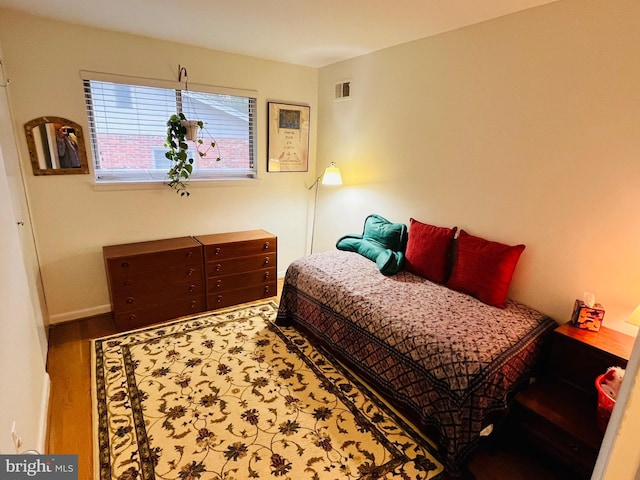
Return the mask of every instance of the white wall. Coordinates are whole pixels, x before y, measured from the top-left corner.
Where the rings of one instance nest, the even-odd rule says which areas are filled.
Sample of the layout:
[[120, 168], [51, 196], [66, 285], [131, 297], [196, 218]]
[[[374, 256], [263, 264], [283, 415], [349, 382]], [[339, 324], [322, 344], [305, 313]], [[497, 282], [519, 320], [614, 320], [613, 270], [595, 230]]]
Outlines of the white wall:
[[640, 476], [640, 452], [637, 441], [638, 427], [640, 423], [640, 399], [638, 395], [640, 388], [640, 337], [636, 337], [636, 341], [614, 409], [608, 425], [597, 462], [592, 476], [592, 480], [604, 479], [609, 480], [638, 480]]
[[[89, 28], [44, 19], [0, 9], [0, 38], [6, 58], [6, 69], [11, 80], [11, 101], [25, 176], [32, 213], [47, 305], [52, 323], [109, 311], [109, 302], [101, 248], [105, 245], [172, 237], [261, 228], [279, 236], [279, 272], [283, 272], [292, 260], [305, 254], [308, 243], [308, 202], [312, 194], [306, 188], [315, 178], [315, 158], [317, 99], [317, 70]], [[45, 115], [62, 116], [81, 124], [87, 136], [88, 132], [80, 70], [84, 70], [176, 81], [179, 64], [188, 68], [190, 83], [258, 90], [258, 146], [259, 180], [255, 185], [193, 186], [190, 198], [181, 198], [165, 185], [149, 190], [95, 190], [92, 184], [93, 175], [37, 176], [31, 175], [23, 124], [34, 118]], [[266, 103], [270, 100], [311, 105], [311, 158], [309, 173], [266, 173]]]
[[[409, 43], [320, 69], [318, 166], [332, 160], [341, 168], [345, 187], [321, 190], [315, 249], [329, 249], [344, 232], [361, 232], [364, 216], [375, 211], [396, 222], [408, 222], [410, 216], [435, 225], [464, 227], [471, 233], [507, 243], [525, 243], [527, 247], [518, 266], [510, 295], [543, 311], [562, 323], [569, 319], [574, 300], [590, 290], [606, 308], [605, 325], [636, 336], [637, 328], [623, 322], [640, 302], [640, 82], [640, 1], [564, 0], [427, 39]], [[593, 479], [637, 480], [640, 460], [636, 440], [640, 407], [637, 377], [640, 347], [637, 341], [625, 386], [629, 393], [616, 407]], [[335, 82], [351, 79], [352, 100], [340, 102], [331, 101]]]
[[[542, 310], [562, 322], [568, 318], [575, 298], [589, 289], [607, 309], [605, 324], [633, 334], [636, 330], [622, 322], [640, 301], [640, 188], [640, 88], [640, 28], [640, 4], [635, 0], [562, 0], [555, 3], [333, 65], [319, 70], [309, 69], [81, 27], [0, 10], [0, 37], [11, 82], [11, 99], [17, 132], [27, 120], [43, 115], [65, 116], [86, 126], [79, 69], [175, 80], [179, 63], [188, 67], [190, 81], [259, 90], [259, 119], [266, 119], [266, 100], [306, 103], [312, 106], [311, 152], [316, 152], [319, 169], [334, 160], [341, 168], [346, 186], [337, 189], [321, 188], [315, 249], [330, 249], [341, 234], [360, 231], [364, 217], [373, 211], [405, 223], [412, 217], [439, 225], [458, 225], [472, 233], [503, 242], [528, 244], [513, 281], [512, 296]], [[186, 202], [168, 189], [115, 191], [95, 191], [90, 176], [48, 177], [25, 176], [33, 215], [47, 304], [55, 322], [105, 310], [108, 300], [100, 249], [102, 245], [164, 237], [262, 227], [280, 236], [280, 270], [306, 251], [310, 192], [305, 188], [315, 179], [315, 156], [308, 174], [265, 174], [266, 133], [264, 122], [259, 131], [260, 184], [254, 187], [195, 188]], [[334, 103], [331, 98], [335, 81], [352, 80], [353, 100]], [[638, 415], [631, 401], [616, 443], [633, 442], [631, 423]], [[25, 140], [19, 135], [20, 160], [29, 168]]]
[[[21, 237], [23, 231], [29, 231], [28, 217], [19, 214], [19, 185], [11, 185], [16, 188], [11, 192], [10, 185], [17, 162], [5, 89], [3, 85], [0, 89], [0, 204], [4, 206], [0, 210], [0, 257], [0, 383], [2, 390], [0, 397], [0, 454], [16, 454], [10, 433], [14, 421], [17, 433], [22, 439], [23, 445], [19, 452], [30, 449], [43, 451], [45, 443], [45, 430], [47, 418], [49, 379], [45, 371], [46, 341], [35, 285], [29, 278]], [[0, 74], [0, 86], [5, 84], [5, 80]], [[25, 222], [22, 227], [17, 222]]]
[[[623, 321], [640, 302], [640, 140], [640, 27], [640, 1], [565, 0], [332, 65], [320, 70], [318, 166], [332, 160], [342, 169], [344, 188], [321, 190], [316, 249], [330, 249], [341, 234], [361, 231], [364, 217], [373, 211], [397, 222], [408, 222], [410, 217], [436, 225], [461, 227], [473, 234], [511, 244], [526, 243], [512, 286], [511, 296], [543, 311], [562, 323], [568, 320], [575, 300], [589, 290], [606, 309], [605, 325], [634, 335], [637, 330]], [[352, 101], [331, 101], [335, 82], [351, 79]]]

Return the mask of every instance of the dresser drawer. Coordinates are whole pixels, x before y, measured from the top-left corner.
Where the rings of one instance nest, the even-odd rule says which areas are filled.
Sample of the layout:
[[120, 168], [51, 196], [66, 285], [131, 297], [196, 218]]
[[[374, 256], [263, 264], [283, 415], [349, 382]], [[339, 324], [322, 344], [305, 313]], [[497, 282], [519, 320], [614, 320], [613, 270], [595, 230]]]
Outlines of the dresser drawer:
[[255, 270], [248, 272], [231, 275], [211, 277], [207, 281], [207, 294], [218, 293], [229, 290], [244, 288], [255, 285], [270, 283], [276, 278], [276, 267], [267, 269]]
[[200, 298], [204, 293], [204, 283], [201, 281], [196, 282], [176, 285], [167, 285], [153, 290], [145, 289], [139, 292], [135, 292], [125, 295], [115, 296], [113, 299], [113, 309], [117, 312], [122, 312], [142, 308], [147, 308], [154, 305], [165, 304], [168, 302], [180, 301], [184, 299], [194, 300], [194, 296]]
[[229, 243], [221, 243], [206, 245], [204, 249], [205, 253], [205, 259], [207, 262], [267, 253], [276, 252], [277, 246], [275, 237], [269, 238]]
[[131, 329], [183, 316], [206, 311], [204, 295], [194, 295], [193, 297], [189, 297], [178, 299], [170, 298], [164, 303], [153, 305], [149, 305], [144, 308], [123, 312], [114, 313], [114, 323], [119, 330], [124, 330]]
[[206, 275], [208, 279], [214, 277], [263, 269], [276, 266], [276, 253], [270, 253], [268, 254], [229, 259], [217, 261], [208, 262], [206, 266]]
[[112, 279], [110, 286], [112, 296], [116, 296], [140, 294], [156, 291], [160, 288], [167, 286], [183, 284], [200, 284], [204, 283], [204, 277], [203, 272], [204, 268], [202, 264], [194, 264], [173, 268], [168, 268], [153, 272], [153, 274], [145, 273], [123, 275]]
[[165, 269], [169, 267], [197, 265], [202, 264], [202, 256], [201, 249], [197, 247], [138, 255], [133, 255], [107, 259], [107, 266], [110, 278], [120, 278], [131, 275], [156, 271]]
[[266, 253], [277, 252], [277, 237], [267, 231], [261, 230], [246, 231], [204, 235], [193, 237], [204, 246], [204, 257], [206, 262], [216, 259], [222, 259]]
[[207, 307], [211, 310], [233, 305], [271, 297], [277, 295], [277, 283], [274, 278], [273, 282], [262, 285], [255, 285], [251, 287], [217, 293], [211, 293], [207, 295]]

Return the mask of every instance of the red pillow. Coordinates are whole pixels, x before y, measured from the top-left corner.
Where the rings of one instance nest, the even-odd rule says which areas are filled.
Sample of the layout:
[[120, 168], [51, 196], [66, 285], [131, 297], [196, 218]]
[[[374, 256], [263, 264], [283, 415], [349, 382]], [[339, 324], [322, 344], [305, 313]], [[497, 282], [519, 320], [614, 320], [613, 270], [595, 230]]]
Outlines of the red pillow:
[[519, 245], [511, 246], [487, 240], [468, 234], [462, 229], [458, 239], [456, 258], [451, 276], [446, 285], [450, 288], [473, 296], [485, 303], [497, 307], [504, 308], [509, 288], [515, 268], [521, 254], [525, 250], [525, 245]]
[[405, 269], [414, 274], [441, 284], [445, 282], [448, 271], [450, 253], [457, 226], [452, 229], [425, 224], [411, 218], [405, 257]]

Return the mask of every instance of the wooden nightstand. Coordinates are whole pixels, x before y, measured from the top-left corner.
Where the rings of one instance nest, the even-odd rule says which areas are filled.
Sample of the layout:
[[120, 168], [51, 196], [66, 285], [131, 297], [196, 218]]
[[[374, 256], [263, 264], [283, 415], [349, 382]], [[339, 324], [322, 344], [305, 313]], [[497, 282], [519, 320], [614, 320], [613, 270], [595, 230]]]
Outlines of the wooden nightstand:
[[620, 366], [625, 368], [633, 346], [634, 338], [603, 326], [598, 333], [576, 328], [570, 324], [564, 324], [553, 331], [544, 375], [526, 389], [516, 395], [513, 410], [516, 432], [530, 441], [541, 450], [552, 456], [569, 467], [582, 477], [588, 478], [592, 473], [603, 436], [596, 424], [597, 392], [595, 386], [595, 378], [606, 371], [609, 366]]

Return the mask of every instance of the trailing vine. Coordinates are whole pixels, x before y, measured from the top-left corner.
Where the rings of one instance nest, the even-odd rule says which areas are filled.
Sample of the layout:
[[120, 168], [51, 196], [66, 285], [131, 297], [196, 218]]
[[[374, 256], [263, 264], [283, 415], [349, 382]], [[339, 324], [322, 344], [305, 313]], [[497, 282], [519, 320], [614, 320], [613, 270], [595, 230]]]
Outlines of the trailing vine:
[[[172, 162], [170, 170], [168, 172], [168, 186], [176, 191], [181, 196], [189, 196], [190, 194], [187, 189], [189, 179], [193, 171], [194, 159], [188, 152], [187, 135], [187, 129], [184, 124], [187, 120], [183, 113], [172, 114], [167, 123], [167, 134], [165, 144], [167, 151], [164, 156]], [[199, 137], [195, 141], [196, 150], [201, 158], [206, 156], [209, 150], [216, 147], [216, 143], [212, 141], [205, 150], [201, 150], [204, 145], [203, 139]], [[197, 122], [199, 130], [203, 130], [204, 124], [201, 120]], [[221, 161], [219, 155], [215, 161]]]

